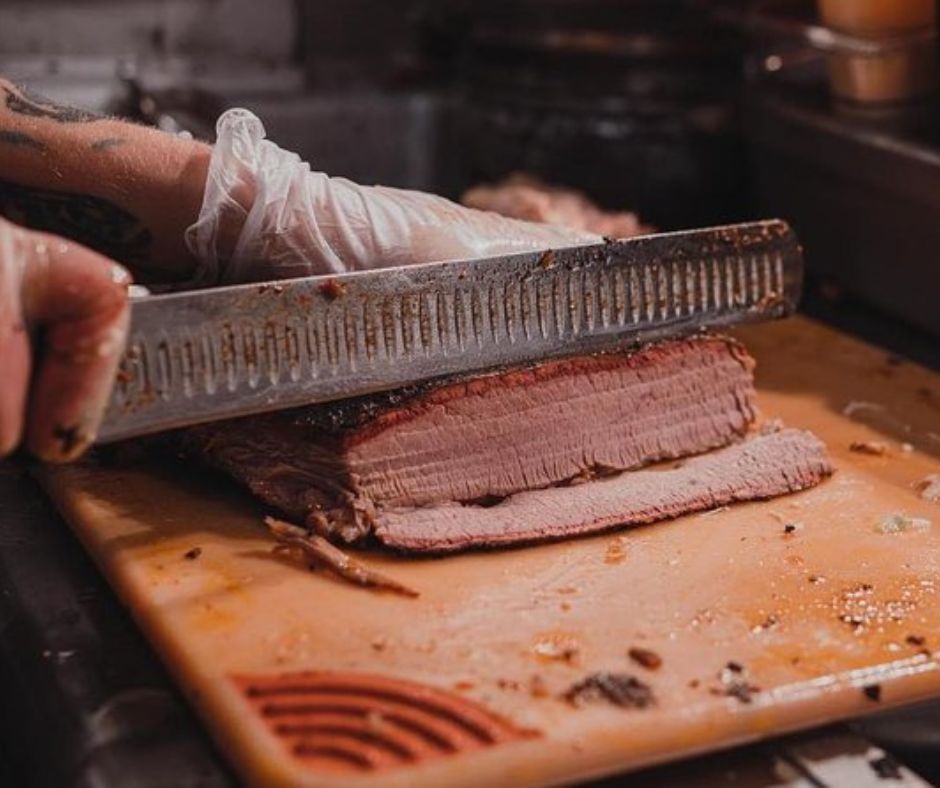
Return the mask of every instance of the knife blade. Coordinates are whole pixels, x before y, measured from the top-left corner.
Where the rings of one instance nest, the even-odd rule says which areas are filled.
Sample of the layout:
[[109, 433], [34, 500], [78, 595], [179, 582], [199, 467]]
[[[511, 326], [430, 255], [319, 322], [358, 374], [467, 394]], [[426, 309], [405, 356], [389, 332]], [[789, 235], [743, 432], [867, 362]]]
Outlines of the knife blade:
[[783, 316], [796, 308], [802, 281], [802, 255], [796, 236], [783, 221], [772, 220], [483, 259], [435, 263], [144, 297], [133, 302], [129, 342], [97, 441], [103, 443], [193, 424], [366, 394], [437, 377], [529, 363], [552, 357], [613, 350], [702, 329]]

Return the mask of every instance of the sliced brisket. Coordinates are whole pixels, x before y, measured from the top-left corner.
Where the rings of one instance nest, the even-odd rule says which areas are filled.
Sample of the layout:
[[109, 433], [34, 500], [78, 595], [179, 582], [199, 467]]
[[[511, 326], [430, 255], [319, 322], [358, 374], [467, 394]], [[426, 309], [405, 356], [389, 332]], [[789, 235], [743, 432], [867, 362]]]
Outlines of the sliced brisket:
[[[616, 490], [626, 477], [561, 489], [545, 489], [559, 484], [585, 480], [725, 446], [744, 435], [756, 417], [752, 376], [753, 361], [740, 344], [727, 338], [704, 336], [661, 343], [632, 352], [549, 361], [534, 367], [416, 387], [392, 393], [194, 428], [184, 438], [202, 457], [246, 484], [257, 496], [321, 533], [351, 540], [375, 531], [384, 542], [408, 549], [457, 549], [462, 546], [544, 538], [587, 531], [619, 522], [613, 509], [624, 503], [614, 492], [586, 507], [595, 490]], [[680, 513], [668, 500], [638, 498], [631, 502], [623, 523]], [[566, 512], [564, 524], [526, 507], [544, 494], [556, 513]], [[478, 505], [536, 489], [491, 508]], [[779, 492], [773, 464], [766, 494]], [[712, 485], [700, 493], [705, 498], [735, 495], [714, 490]], [[506, 538], [499, 537], [504, 513], [513, 515], [505, 524]], [[642, 487], [630, 495], [664, 493]], [[568, 522], [576, 507], [585, 507], [582, 514]], [[656, 480], [665, 484], [667, 477], [655, 471]], [[747, 490], [741, 497], [760, 497]]]
[[467, 506], [453, 503], [415, 509], [380, 512], [374, 534], [386, 545], [413, 552], [446, 552], [469, 548], [543, 541], [602, 531], [617, 526], [637, 525], [746, 500], [764, 499], [812, 487], [833, 473], [824, 445], [809, 432], [789, 429], [767, 434], [686, 461], [677, 468], [665, 470], [652, 469], [633, 471], [573, 487], [556, 487], [517, 493], [494, 507]]

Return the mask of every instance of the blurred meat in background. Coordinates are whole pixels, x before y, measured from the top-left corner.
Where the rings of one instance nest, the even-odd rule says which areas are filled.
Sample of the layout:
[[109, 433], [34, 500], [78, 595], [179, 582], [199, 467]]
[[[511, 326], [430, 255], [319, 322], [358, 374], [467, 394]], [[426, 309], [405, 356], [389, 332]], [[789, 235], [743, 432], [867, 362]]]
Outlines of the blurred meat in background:
[[546, 0], [518, 0], [511, 3], [474, 3], [467, 24], [464, 58], [459, 73], [461, 152], [468, 181], [494, 181], [518, 170], [552, 183], [581, 189], [604, 209], [633, 209], [658, 228], [671, 229], [726, 221], [748, 215], [746, 167], [737, 110], [741, 87], [742, 40], [710, 19], [707, 10], [681, 0]]
[[548, 185], [531, 176], [521, 173], [514, 173], [496, 184], [482, 184], [469, 189], [460, 197], [463, 204], [476, 209], [493, 211], [506, 216], [530, 221], [562, 225], [612, 238], [626, 238], [653, 232], [653, 228], [642, 224], [635, 213], [624, 211], [602, 211], [584, 193], [572, 189]]

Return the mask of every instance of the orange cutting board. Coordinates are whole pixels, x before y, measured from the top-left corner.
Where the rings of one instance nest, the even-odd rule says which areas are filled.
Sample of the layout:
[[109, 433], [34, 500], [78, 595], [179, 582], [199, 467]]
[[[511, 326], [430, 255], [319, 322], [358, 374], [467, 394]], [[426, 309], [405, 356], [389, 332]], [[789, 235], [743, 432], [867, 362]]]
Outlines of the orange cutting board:
[[[89, 464], [43, 470], [45, 485], [242, 775], [255, 785], [541, 785], [625, 770], [940, 694], [940, 675], [932, 650], [940, 651], [940, 505], [921, 499], [914, 484], [940, 468], [940, 377], [807, 320], [794, 319], [738, 332], [757, 357], [762, 413], [814, 431], [829, 444], [837, 472], [817, 489], [792, 496], [559, 544], [433, 559], [364, 554], [363, 559], [421, 591], [417, 600], [355, 588], [272, 555], [258, 505], [233, 485], [177, 467], [107, 468]], [[596, 670], [632, 674], [650, 687], [655, 701], [644, 708], [621, 707], [602, 700], [575, 707], [560, 696]], [[933, 522], [895, 533], [883, 533], [882, 520], [895, 512]], [[639, 666], [627, 656], [632, 646], [651, 649], [663, 660], [658, 670]], [[851, 442], [883, 442], [882, 456], [849, 451]]]

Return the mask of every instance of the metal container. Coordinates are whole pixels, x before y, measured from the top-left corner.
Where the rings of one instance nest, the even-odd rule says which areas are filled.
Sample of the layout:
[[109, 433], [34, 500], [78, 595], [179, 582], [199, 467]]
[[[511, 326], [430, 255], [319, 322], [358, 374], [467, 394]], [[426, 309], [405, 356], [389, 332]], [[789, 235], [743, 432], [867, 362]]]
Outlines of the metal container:
[[932, 104], [911, 110], [912, 118], [898, 111], [883, 114], [834, 112], [825, 89], [763, 83], [751, 90], [748, 99], [748, 130], [754, 162], [760, 213], [783, 217], [793, 225], [805, 246], [808, 273], [812, 279], [833, 284], [844, 293], [940, 338], [940, 311], [936, 305], [940, 275], [935, 252], [940, 243], [940, 113]]
[[823, 23], [841, 31], [859, 34], [879, 34], [908, 31], [934, 24], [936, 17], [936, 0], [817, 0], [820, 17]]
[[935, 88], [937, 64], [934, 43], [918, 34], [930, 31], [936, 23], [936, 6], [934, 0], [818, 0], [820, 18], [824, 24], [840, 32], [868, 39], [880, 52], [871, 55], [837, 52], [829, 56], [829, 75], [832, 92], [839, 98], [862, 103], [908, 101], [928, 94]]
[[936, 54], [933, 45], [920, 45], [908, 49], [871, 57], [837, 54], [831, 55], [828, 64], [831, 91], [839, 98], [862, 103], [907, 101], [928, 95], [936, 85]]

